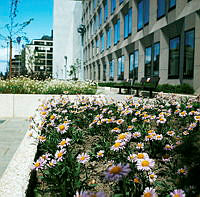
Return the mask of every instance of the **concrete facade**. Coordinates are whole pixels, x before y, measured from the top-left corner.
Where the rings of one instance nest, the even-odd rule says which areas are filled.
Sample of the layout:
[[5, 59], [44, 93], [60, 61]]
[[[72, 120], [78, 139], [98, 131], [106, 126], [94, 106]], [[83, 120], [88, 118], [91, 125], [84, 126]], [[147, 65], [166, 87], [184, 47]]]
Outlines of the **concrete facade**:
[[[143, 0], [122, 0], [124, 1], [116, 0], [116, 7], [113, 13], [111, 13], [111, 4], [112, 0], [108, 0], [108, 18], [104, 22], [104, 11], [106, 0], [96, 0], [96, 7], [93, 6], [95, 0], [83, 1], [83, 14], [82, 19], [83, 23], [86, 27], [86, 32], [84, 36], [84, 78], [87, 79], [102, 81], [109, 81], [109, 66], [110, 68], [109, 62], [114, 60], [114, 81], [118, 81], [118, 61], [121, 56], [124, 56], [124, 79], [130, 79], [129, 70], [130, 61], [129, 56], [136, 50], [138, 50], [138, 81], [145, 76], [145, 52], [146, 48], [151, 47], [156, 43], [159, 43], [159, 70], [160, 84], [178, 84], [187, 83], [191, 85], [197, 93], [200, 93], [200, 0], [176, 0], [176, 5], [169, 9], [169, 0], [165, 0], [166, 6], [165, 13], [162, 17], [158, 18], [158, 7], [157, 0], [150, 0], [149, 11], [149, 22], [138, 31], [138, 4]], [[194, 29], [193, 73], [192, 77], [184, 77], [183, 73], [185, 57], [185, 37], [186, 32]], [[178, 76], [170, 78], [169, 76], [170, 50], [170, 40], [176, 37], [179, 37], [180, 44], [179, 55]], [[128, 9], [132, 9], [132, 25], [131, 34], [126, 38], [124, 38], [124, 25], [125, 15]], [[117, 19], [120, 19], [120, 39], [118, 43], [114, 45], [114, 26]], [[98, 18], [100, 9], [102, 9], [102, 24], [98, 26], [96, 31], [93, 30], [94, 21], [95, 17]], [[95, 44], [96, 40], [100, 40], [101, 33], [104, 33], [104, 50], [101, 51], [100, 47], [96, 47]], [[112, 28], [111, 41], [111, 48], [106, 48], [107, 37], [106, 32], [108, 28]], [[104, 64], [106, 68], [106, 77], [103, 77], [103, 68]], [[152, 68], [152, 63], [150, 63]]]
[[[77, 31], [78, 28], [81, 23], [82, 7], [82, 3], [78, 1], [62, 0], [54, 0], [54, 15], [53, 20], [54, 18], [53, 25], [54, 43], [53, 66], [53, 78], [62, 79], [69, 79], [70, 77], [69, 75], [70, 65], [73, 65], [76, 61], [76, 59], [82, 60], [82, 55], [81, 50], [82, 52], [81, 43], [81, 37], [79, 33]], [[80, 71], [79, 73], [79, 79], [80, 77]]]
[[25, 57], [26, 55], [25, 61], [25, 65], [28, 72], [28, 73], [33, 74], [39, 74], [37, 75], [44, 74], [50, 77], [52, 76], [52, 70], [53, 52], [53, 42], [52, 37], [47, 37], [50, 39], [36, 39], [32, 40], [31, 44], [26, 45], [25, 52]]

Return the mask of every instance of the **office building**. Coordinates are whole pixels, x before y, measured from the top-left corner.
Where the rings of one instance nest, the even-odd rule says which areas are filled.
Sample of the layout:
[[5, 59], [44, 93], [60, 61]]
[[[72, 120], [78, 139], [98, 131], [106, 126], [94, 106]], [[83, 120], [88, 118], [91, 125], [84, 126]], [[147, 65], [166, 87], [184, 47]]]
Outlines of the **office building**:
[[180, 84], [185, 83], [189, 84], [195, 89], [196, 93], [200, 92], [200, 0], [109, 0], [89, 0], [83, 2], [83, 9], [82, 22], [86, 29], [84, 36], [84, 78], [87, 79], [102, 81], [121, 81], [127, 79], [134, 78], [138, 81], [145, 76], [160, 76], [160, 84]]

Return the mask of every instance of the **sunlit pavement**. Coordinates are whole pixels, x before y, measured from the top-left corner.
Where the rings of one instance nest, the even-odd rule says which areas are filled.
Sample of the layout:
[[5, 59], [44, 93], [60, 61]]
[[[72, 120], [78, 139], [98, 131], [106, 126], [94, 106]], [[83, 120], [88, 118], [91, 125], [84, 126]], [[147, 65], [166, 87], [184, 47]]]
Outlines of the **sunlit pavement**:
[[0, 177], [2, 176], [7, 167], [13, 156], [20, 144], [28, 128], [28, 121], [24, 119], [1, 119], [0, 122]]

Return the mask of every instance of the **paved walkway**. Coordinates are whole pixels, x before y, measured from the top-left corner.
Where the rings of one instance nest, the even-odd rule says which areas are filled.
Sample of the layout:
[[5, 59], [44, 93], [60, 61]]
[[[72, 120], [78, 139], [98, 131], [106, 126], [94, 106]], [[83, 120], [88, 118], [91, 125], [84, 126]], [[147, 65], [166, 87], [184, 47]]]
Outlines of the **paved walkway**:
[[24, 119], [4, 119], [5, 120], [4, 122], [2, 121], [3, 119], [0, 120], [0, 179], [8, 165], [17, 149], [19, 146], [28, 128], [28, 121]]

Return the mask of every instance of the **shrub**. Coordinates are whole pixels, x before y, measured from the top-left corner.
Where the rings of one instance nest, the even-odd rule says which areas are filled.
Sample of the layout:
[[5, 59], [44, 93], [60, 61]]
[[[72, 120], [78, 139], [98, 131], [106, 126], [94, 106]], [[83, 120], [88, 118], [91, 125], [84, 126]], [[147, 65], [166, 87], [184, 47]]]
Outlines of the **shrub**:
[[163, 85], [158, 85], [158, 88], [157, 86], [156, 91], [160, 92], [169, 93], [173, 93], [188, 94], [194, 94], [194, 90], [189, 84], [175, 85], [165, 84], [161, 84]]

